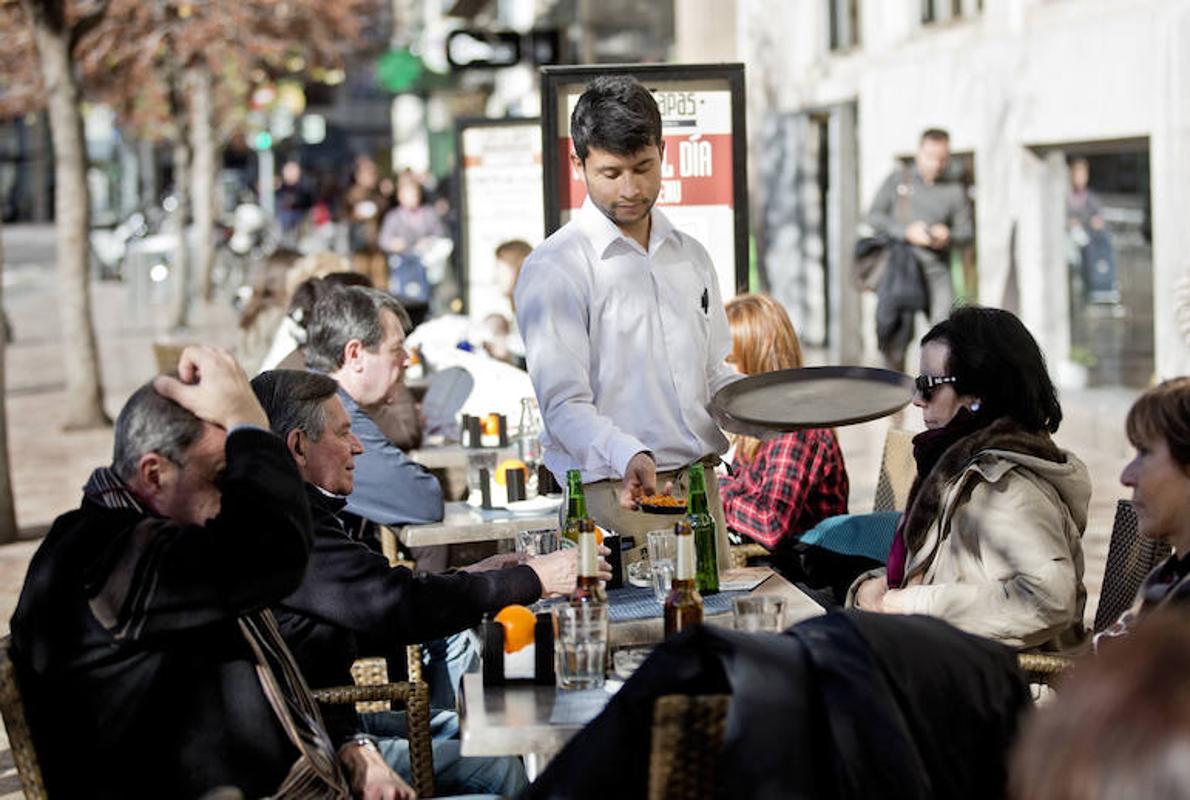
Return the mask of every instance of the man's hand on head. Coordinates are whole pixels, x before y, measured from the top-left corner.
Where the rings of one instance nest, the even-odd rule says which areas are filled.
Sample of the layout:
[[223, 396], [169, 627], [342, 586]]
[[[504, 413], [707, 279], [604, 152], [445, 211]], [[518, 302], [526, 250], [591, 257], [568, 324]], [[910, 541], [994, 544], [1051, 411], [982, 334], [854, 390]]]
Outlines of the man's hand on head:
[[237, 425], [247, 424], [269, 429], [268, 420], [253, 391], [245, 373], [233, 356], [225, 350], [203, 345], [184, 348], [178, 363], [178, 378], [161, 374], [154, 381], [154, 388], [161, 395], [177, 403], [202, 419], [228, 430]]

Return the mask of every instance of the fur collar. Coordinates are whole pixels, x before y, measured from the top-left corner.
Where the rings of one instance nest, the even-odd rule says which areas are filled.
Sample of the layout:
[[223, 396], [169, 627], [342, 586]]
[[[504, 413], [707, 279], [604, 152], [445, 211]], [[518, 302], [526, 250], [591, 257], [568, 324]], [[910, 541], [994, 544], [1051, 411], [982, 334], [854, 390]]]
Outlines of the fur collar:
[[1047, 432], [1028, 432], [1011, 418], [1001, 417], [980, 430], [957, 441], [946, 450], [933, 468], [925, 477], [912, 506], [907, 512], [908, 516], [904, 532], [906, 546], [910, 552], [915, 552], [921, 547], [931, 526], [941, 511], [942, 499], [947, 486], [986, 451], [999, 450], [1025, 454], [1056, 463], [1065, 463], [1065, 455], [1053, 442]]

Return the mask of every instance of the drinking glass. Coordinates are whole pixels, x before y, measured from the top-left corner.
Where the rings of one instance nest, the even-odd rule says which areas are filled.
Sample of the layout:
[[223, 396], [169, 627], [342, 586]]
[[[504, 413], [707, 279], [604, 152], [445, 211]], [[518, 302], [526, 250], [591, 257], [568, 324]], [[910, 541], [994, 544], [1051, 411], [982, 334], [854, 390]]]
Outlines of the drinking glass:
[[667, 528], [647, 532], [647, 547], [649, 556], [654, 594], [659, 603], [663, 604], [670, 591], [673, 577], [676, 554], [676, 537], [672, 529]]
[[556, 682], [559, 689], [582, 689], [601, 688], [605, 681], [605, 667], [607, 654], [608, 628], [607, 605], [592, 603], [566, 604], [554, 605], [552, 612], [555, 639], [554, 643]]
[[516, 535], [516, 552], [522, 554], [527, 558], [545, 555], [559, 549], [559, 531], [555, 528], [543, 528], [518, 531]]
[[785, 599], [770, 595], [751, 595], [732, 598], [735, 629], [743, 631], [780, 633], [783, 629], [784, 607]]

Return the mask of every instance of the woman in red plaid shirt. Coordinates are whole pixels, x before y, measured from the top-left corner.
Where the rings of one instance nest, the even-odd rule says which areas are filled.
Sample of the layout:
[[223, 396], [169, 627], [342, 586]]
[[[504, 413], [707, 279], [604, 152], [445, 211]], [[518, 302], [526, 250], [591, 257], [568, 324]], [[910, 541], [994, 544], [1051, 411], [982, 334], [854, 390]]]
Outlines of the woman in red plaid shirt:
[[[849, 483], [840, 448], [833, 429], [813, 429], [788, 433], [768, 441], [736, 436], [732, 475], [719, 478], [726, 522], [729, 529], [782, 555], [792, 555], [792, 546], [804, 532], [827, 517], [847, 513]], [[728, 359], [741, 373], [748, 375], [803, 366], [801, 347], [789, 317], [781, 305], [765, 294], [742, 294], [725, 303], [733, 340], [733, 350]]]

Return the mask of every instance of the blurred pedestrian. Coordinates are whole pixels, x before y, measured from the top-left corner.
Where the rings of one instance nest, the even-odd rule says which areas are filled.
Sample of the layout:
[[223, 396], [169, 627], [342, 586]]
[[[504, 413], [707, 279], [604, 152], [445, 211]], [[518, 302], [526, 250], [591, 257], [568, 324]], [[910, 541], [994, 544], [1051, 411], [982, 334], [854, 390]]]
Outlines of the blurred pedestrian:
[[275, 200], [282, 245], [297, 250], [300, 238], [301, 228], [313, 204], [313, 194], [304, 178], [300, 164], [293, 160], [287, 160], [282, 167], [279, 183], [275, 195]]
[[379, 235], [379, 245], [389, 258], [389, 277], [387, 288], [399, 298], [429, 302], [431, 284], [425, 258], [434, 240], [445, 237], [446, 232], [441, 220], [432, 206], [425, 203], [425, 193], [421, 183], [411, 171], [405, 171], [399, 177], [397, 183], [397, 205], [384, 216]]
[[368, 275], [374, 286], [386, 286], [388, 277], [386, 264], [378, 243], [380, 222], [388, 208], [388, 202], [379, 187], [380, 179], [379, 171], [374, 161], [367, 154], [356, 157], [353, 173], [352, 182], [345, 195], [344, 202], [348, 228], [348, 246], [355, 271]]
[[[914, 256], [923, 273], [928, 296], [928, 317], [935, 324], [946, 318], [954, 302], [954, 289], [951, 276], [950, 256], [952, 247], [970, 243], [974, 235], [972, 210], [963, 185], [946, 179], [950, 156], [950, 136], [944, 129], [932, 128], [922, 133], [912, 167], [901, 167], [888, 176], [874, 198], [868, 217], [868, 223], [876, 232], [912, 244]], [[915, 314], [908, 313], [898, 326], [890, 327], [887, 339], [879, 344], [888, 368], [903, 372], [907, 346], [912, 339]]]

